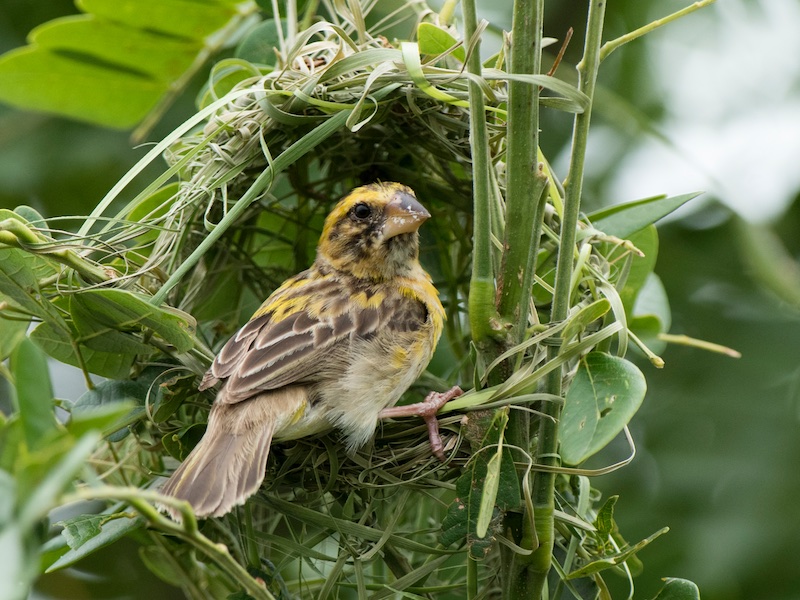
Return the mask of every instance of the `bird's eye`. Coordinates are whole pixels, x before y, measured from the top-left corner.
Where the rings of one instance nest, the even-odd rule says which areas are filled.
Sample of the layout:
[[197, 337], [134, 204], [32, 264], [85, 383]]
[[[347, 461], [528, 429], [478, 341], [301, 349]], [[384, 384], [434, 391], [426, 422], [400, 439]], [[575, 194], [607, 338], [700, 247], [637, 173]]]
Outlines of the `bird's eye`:
[[353, 216], [360, 220], [364, 220], [370, 216], [372, 212], [370, 207], [364, 203], [359, 203], [354, 206], [352, 210]]

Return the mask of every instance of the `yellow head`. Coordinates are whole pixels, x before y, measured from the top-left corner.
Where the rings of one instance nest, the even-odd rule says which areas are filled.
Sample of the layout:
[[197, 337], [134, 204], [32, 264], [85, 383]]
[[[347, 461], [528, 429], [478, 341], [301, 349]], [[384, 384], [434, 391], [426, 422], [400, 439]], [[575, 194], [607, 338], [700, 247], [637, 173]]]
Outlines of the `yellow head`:
[[327, 217], [318, 247], [317, 261], [360, 278], [376, 280], [387, 280], [397, 276], [407, 275], [418, 266], [418, 228], [431, 215], [416, 199], [412, 189], [397, 183], [375, 183], [355, 189], [338, 203]]

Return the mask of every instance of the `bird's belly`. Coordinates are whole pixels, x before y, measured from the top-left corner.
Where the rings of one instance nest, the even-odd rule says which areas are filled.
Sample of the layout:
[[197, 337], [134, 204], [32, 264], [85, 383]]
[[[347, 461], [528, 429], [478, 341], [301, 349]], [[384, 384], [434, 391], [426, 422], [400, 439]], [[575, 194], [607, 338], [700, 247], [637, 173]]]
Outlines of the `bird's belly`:
[[357, 358], [348, 365], [341, 377], [321, 391], [320, 400], [329, 421], [346, 434], [348, 447], [357, 448], [370, 440], [376, 428], [379, 414], [384, 408], [394, 405], [418, 377], [429, 361], [433, 345], [418, 334], [414, 336], [393, 336], [390, 342], [385, 339], [374, 339], [355, 349]]
[[325, 369], [325, 376], [309, 390], [310, 401], [301, 416], [293, 422], [282, 427], [275, 435], [276, 440], [286, 440], [319, 434], [336, 427], [345, 434], [348, 447], [352, 449], [362, 446], [372, 438], [377, 425], [379, 414], [384, 408], [395, 405], [402, 395], [414, 382], [430, 360], [433, 344], [418, 332], [415, 336], [405, 335], [371, 339], [352, 347], [348, 355], [332, 359]]

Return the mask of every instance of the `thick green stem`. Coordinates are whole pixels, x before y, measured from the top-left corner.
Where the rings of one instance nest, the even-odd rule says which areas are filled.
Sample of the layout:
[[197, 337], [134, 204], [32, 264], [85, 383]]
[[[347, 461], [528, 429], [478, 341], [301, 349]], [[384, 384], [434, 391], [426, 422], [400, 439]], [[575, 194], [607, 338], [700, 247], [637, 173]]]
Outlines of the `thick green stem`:
[[[515, 326], [515, 342], [522, 341], [527, 325], [529, 301], [533, 280], [532, 276], [540, 229], [542, 208], [540, 200], [548, 179], [539, 168], [537, 155], [539, 138], [539, 87], [526, 82], [511, 80], [509, 84], [506, 163], [507, 175], [505, 233], [498, 310], [500, 316]], [[541, 65], [541, 49], [543, 0], [515, 0], [510, 52], [510, 72], [514, 74], [539, 74]]]
[[[498, 312], [505, 321], [513, 324], [511, 343], [518, 343], [523, 340], [527, 329], [536, 258], [538, 250], [547, 185], [547, 178], [539, 167], [538, 156], [539, 134], [539, 86], [512, 80], [509, 84], [506, 163], [507, 172], [505, 230], [500, 288], [498, 296]], [[544, 0], [515, 0], [509, 66], [512, 74], [539, 74], [541, 67], [541, 50]], [[531, 599], [532, 572], [529, 566], [530, 556], [513, 553], [502, 553], [505, 596], [511, 599]], [[530, 424], [528, 412], [514, 411], [510, 416], [506, 434], [509, 444], [526, 450], [530, 448]], [[506, 529], [517, 530], [517, 544], [532, 552], [538, 545], [536, 531], [529, 525], [533, 519], [523, 516], [521, 529], [510, 522], [506, 522]], [[524, 470], [519, 477], [530, 477]]]
[[[587, 140], [591, 114], [591, 103], [586, 111], [575, 116], [570, 167], [564, 202], [564, 211], [561, 229], [551, 321], [555, 323], [565, 320], [568, 316], [571, 300], [571, 281], [573, 269], [577, 225], [580, 209]], [[540, 545], [530, 558], [528, 565], [531, 583], [530, 598], [539, 598], [551, 567], [554, 542], [554, 528], [553, 524], [555, 472], [537, 471], [534, 477], [533, 496], [536, 532]], [[590, 0], [584, 56], [578, 66], [579, 88], [592, 100], [600, 58], [600, 49], [606, 0]], [[558, 446], [558, 425], [562, 405], [558, 403], [544, 403], [542, 409], [550, 418], [541, 418], [536, 455], [537, 464], [553, 467], [559, 465]], [[548, 376], [546, 392], [560, 396], [562, 392], [562, 371], [558, 369]], [[559, 347], [551, 347], [548, 352], [550, 360], [558, 357]]]
[[[473, 338], [477, 343], [488, 339], [493, 333], [491, 325], [496, 316], [494, 306], [495, 288], [492, 262], [491, 229], [490, 160], [483, 93], [479, 85], [471, 80], [469, 84], [470, 126], [470, 142], [472, 161], [473, 199], [473, 257], [469, 296], [468, 300], [469, 318]], [[464, 0], [463, 4], [465, 35], [465, 40], [471, 40], [477, 29], [475, 0]], [[480, 77], [482, 73], [479, 41], [477, 39], [467, 64], [469, 72]]]

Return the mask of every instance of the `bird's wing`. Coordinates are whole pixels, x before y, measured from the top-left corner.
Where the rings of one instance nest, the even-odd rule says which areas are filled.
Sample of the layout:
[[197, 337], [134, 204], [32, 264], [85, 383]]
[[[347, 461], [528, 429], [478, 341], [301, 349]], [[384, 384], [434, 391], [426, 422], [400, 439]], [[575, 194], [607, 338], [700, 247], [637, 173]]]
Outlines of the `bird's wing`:
[[301, 273], [306, 278], [288, 282], [272, 295], [256, 314], [222, 349], [204, 378], [201, 390], [225, 379], [225, 393], [218, 396], [218, 401], [233, 403], [247, 399], [258, 393], [296, 383], [310, 382], [329, 364], [347, 350], [351, 339], [367, 339], [384, 329], [395, 331], [413, 331], [421, 328], [428, 316], [425, 306], [417, 300], [398, 294], [388, 296], [383, 292], [375, 296], [365, 292], [353, 293], [346, 283], [334, 278], [313, 278]]

